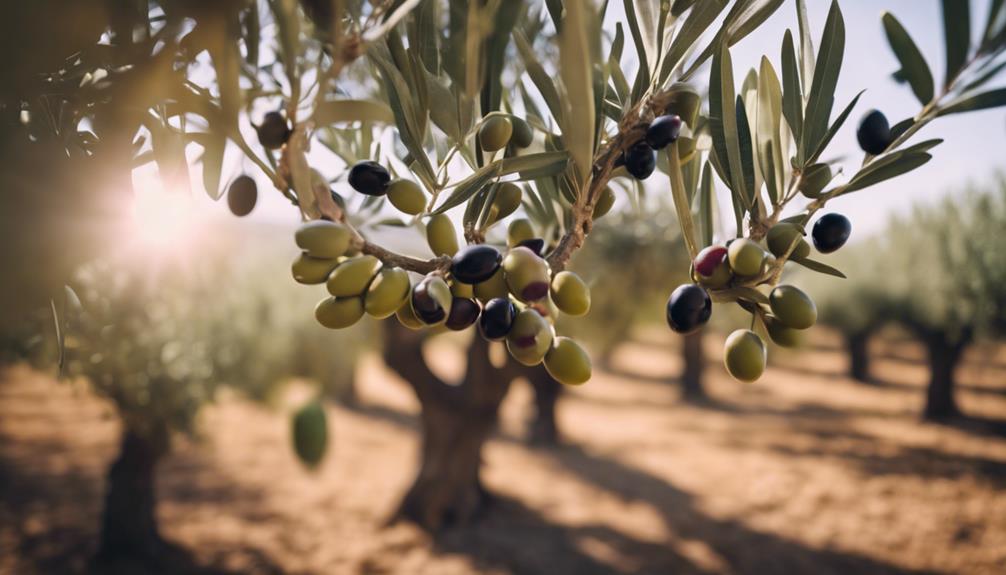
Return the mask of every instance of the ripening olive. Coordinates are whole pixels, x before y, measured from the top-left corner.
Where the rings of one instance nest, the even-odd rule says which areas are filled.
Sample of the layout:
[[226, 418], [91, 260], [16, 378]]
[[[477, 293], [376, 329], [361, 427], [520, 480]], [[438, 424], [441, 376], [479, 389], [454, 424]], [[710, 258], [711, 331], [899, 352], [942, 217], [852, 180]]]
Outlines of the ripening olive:
[[772, 316], [765, 316], [765, 325], [771, 340], [778, 345], [784, 347], [799, 347], [802, 337], [802, 331], [788, 327], [776, 318]]
[[509, 224], [507, 233], [508, 237], [508, 247], [513, 247], [518, 245], [522, 242], [531, 239], [535, 237], [534, 229], [530, 221], [524, 218], [519, 218], [514, 220]]
[[656, 150], [661, 150], [671, 143], [677, 140], [680, 133], [682, 122], [681, 118], [674, 114], [658, 116], [649, 126], [646, 133], [646, 141], [649, 146]]
[[287, 141], [291, 132], [287, 121], [281, 112], [273, 111], [265, 115], [261, 124], [256, 127], [257, 136], [259, 142], [265, 149], [274, 150], [281, 148]]
[[489, 300], [484, 307], [479, 322], [479, 330], [484, 338], [491, 341], [499, 341], [506, 337], [510, 331], [517, 314], [517, 308], [507, 296]]
[[294, 279], [299, 283], [311, 285], [324, 283], [327, 279], [329, 275], [339, 264], [338, 260], [326, 258], [318, 258], [312, 257], [303, 252], [293, 263], [291, 268]]
[[747, 382], [752, 382], [758, 379], [764, 371], [767, 360], [767, 352], [763, 341], [755, 332], [745, 329], [738, 329], [731, 333], [726, 340], [724, 348], [724, 365], [731, 376], [740, 381]]
[[692, 284], [684, 284], [677, 287], [670, 296], [666, 305], [666, 320], [671, 329], [677, 333], [686, 334], [695, 332], [707, 323], [712, 314], [712, 303], [708, 294], [702, 287]]
[[318, 322], [325, 327], [332, 329], [341, 329], [351, 326], [361, 319], [364, 313], [363, 300], [359, 297], [330, 297], [319, 302], [315, 309], [315, 315]]
[[500, 267], [489, 279], [483, 282], [476, 284], [473, 289], [475, 297], [480, 301], [484, 303], [496, 298], [508, 298], [509, 292], [502, 267]]
[[364, 297], [365, 310], [369, 315], [381, 319], [391, 316], [408, 300], [411, 290], [409, 275], [405, 270], [397, 267], [385, 267], [377, 274], [371, 282]]
[[752, 276], [760, 273], [767, 253], [755, 242], [746, 238], [741, 238], [731, 242], [728, 247], [728, 256], [731, 269], [737, 276]]
[[806, 293], [792, 285], [779, 285], [772, 290], [769, 295], [769, 302], [773, 315], [785, 326], [795, 329], [806, 329], [815, 324], [817, 317], [817, 309], [813, 301]]
[[609, 187], [605, 187], [600, 193], [595, 203], [592, 213], [592, 219], [599, 219], [608, 213], [614, 205], [615, 199], [614, 191]]
[[525, 247], [529, 249], [538, 255], [544, 257], [545, 240], [541, 238], [530, 238], [532, 239], [525, 240], [519, 243], [518, 246]]
[[494, 152], [505, 147], [510, 140], [513, 132], [513, 125], [509, 117], [501, 115], [495, 115], [485, 118], [479, 130], [479, 140], [484, 151], [490, 152]]
[[775, 257], [782, 257], [790, 248], [796, 242], [796, 246], [790, 256], [794, 259], [799, 259], [806, 258], [810, 252], [810, 245], [802, 238], [805, 234], [801, 226], [793, 223], [783, 222], [775, 225], [770, 229], [767, 235], [766, 240], [769, 250]]
[[510, 144], [517, 148], [526, 148], [532, 144], [534, 136], [531, 126], [523, 119], [516, 116], [510, 116], [510, 118], [513, 128]]
[[555, 323], [559, 315], [560, 311], [550, 296], [534, 302], [527, 303], [527, 307], [535, 310], [548, 321], [553, 324]]
[[336, 258], [344, 255], [350, 245], [351, 233], [349, 229], [341, 223], [322, 220], [314, 220], [301, 225], [295, 233], [295, 243], [310, 256], [320, 258]]
[[396, 317], [401, 324], [407, 328], [414, 330], [422, 329], [425, 325], [415, 314], [411, 302], [411, 297], [395, 312]]
[[440, 276], [428, 275], [413, 287], [411, 297], [412, 308], [417, 318], [427, 325], [436, 325], [444, 322], [451, 311], [453, 297], [447, 284]]
[[815, 199], [819, 197], [824, 189], [833, 179], [833, 175], [829, 164], [818, 163], [810, 166], [804, 171], [799, 181], [798, 189], [807, 198]]
[[544, 318], [535, 310], [529, 308], [523, 310], [518, 313], [506, 338], [507, 349], [515, 360], [524, 365], [531, 366], [541, 363], [551, 346], [553, 338], [552, 328]]
[[505, 279], [510, 292], [522, 302], [530, 302], [544, 298], [549, 293], [549, 275], [547, 262], [526, 247], [513, 247], [504, 258], [502, 264]]
[[565, 385], [581, 385], [590, 379], [592, 368], [590, 357], [577, 342], [570, 338], [561, 336], [554, 339], [552, 348], [546, 354], [544, 364], [547, 372], [556, 380]]
[[815, 248], [821, 253], [825, 254], [834, 252], [843, 246], [847, 241], [851, 233], [851, 223], [848, 218], [840, 214], [834, 213], [829, 213], [818, 219], [812, 230], [812, 236]]
[[884, 152], [892, 142], [893, 138], [888, 121], [884, 114], [878, 110], [870, 110], [861, 120], [857, 132], [857, 139], [861, 149], [869, 154], [876, 155]]
[[452, 294], [456, 298], [466, 298], [470, 299], [475, 297], [474, 292], [474, 286], [451, 279], [448, 283]]
[[234, 179], [229, 186], [227, 193], [227, 200], [229, 209], [235, 216], [242, 217], [248, 215], [255, 207], [257, 200], [257, 185], [254, 179], [246, 175], [241, 175]]
[[330, 294], [336, 297], [358, 296], [364, 293], [381, 267], [381, 261], [373, 255], [365, 255], [347, 259], [338, 265], [329, 276], [326, 285]]
[[358, 192], [366, 195], [375, 196], [380, 196], [386, 194], [390, 180], [390, 175], [387, 169], [375, 161], [365, 160], [367, 161], [361, 161], [352, 166], [348, 177], [348, 181], [351, 187]]
[[641, 180], [647, 179], [653, 172], [656, 166], [656, 153], [646, 142], [640, 142], [628, 149], [624, 154], [626, 170], [635, 178]]
[[292, 435], [294, 450], [299, 459], [309, 468], [314, 468], [320, 463], [327, 449], [328, 437], [327, 418], [323, 407], [319, 401], [313, 400], [298, 410], [295, 415], [292, 422]]
[[561, 311], [569, 315], [578, 316], [586, 314], [590, 310], [591, 299], [590, 289], [578, 275], [570, 271], [561, 271], [553, 277], [550, 291], [552, 300]]
[[488, 221], [490, 223], [498, 221], [510, 215], [520, 207], [522, 198], [522, 191], [520, 187], [511, 182], [504, 182], [497, 186], [490, 210], [492, 214]]
[[419, 185], [410, 180], [396, 180], [387, 187], [387, 197], [390, 202], [395, 208], [404, 213], [410, 215], [417, 215], [423, 212], [426, 207], [426, 197]]
[[453, 278], [459, 282], [472, 285], [488, 280], [500, 267], [503, 257], [497, 249], [485, 244], [467, 245], [453, 256], [450, 272]]
[[450, 312], [445, 323], [446, 328], [455, 331], [460, 331], [466, 329], [472, 325], [478, 320], [481, 309], [478, 303], [472, 299], [455, 297], [452, 301]]
[[428, 243], [435, 256], [453, 256], [458, 250], [458, 240], [454, 226], [449, 217], [445, 214], [436, 214], [429, 219], [426, 230]]
[[693, 263], [693, 268], [697, 277], [693, 278], [704, 286], [713, 289], [720, 289], [729, 285], [733, 275], [729, 265], [728, 256], [728, 251], [726, 247], [713, 245], [707, 247], [700, 251]]

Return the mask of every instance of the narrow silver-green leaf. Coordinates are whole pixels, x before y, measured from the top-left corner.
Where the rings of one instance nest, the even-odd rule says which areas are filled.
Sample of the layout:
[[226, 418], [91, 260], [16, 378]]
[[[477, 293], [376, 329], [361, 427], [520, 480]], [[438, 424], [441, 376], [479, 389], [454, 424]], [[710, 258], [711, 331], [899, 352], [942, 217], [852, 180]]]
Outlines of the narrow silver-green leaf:
[[799, 146], [803, 127], [803, 98], [800, 86], [800, 79], [793, 41], [792, 33], [788, 29], [784, 37], [782, 49], [783, 99], [783, 114], [798, 146]]
[[815, 151], [806, 161], [807, 165], [815, 163], [838, 131], [844, 123], [852, 111], [865, 90], [861, 90], [840, 114], [832, 124]]
[[805, 0], [797, 0], [796, 5], [800, 38], [800, 48], [799, 52], [800, 60], [800, 77], [804, 95], [809, 97], [812, 80], [815, 74], [815, 55]]
[[968, 112], [988, 109], [1006, 105], [1006, 88], [999, 88], [975, 95], [966, 97], [953, 101], [946, 107], [940, 110], [938, 115], [941, 116], [958, 113]]
[[888, 41], [901, 65], [901, 69], [896, 76], [908, 82], [920, 103], [926, 106], [934, 97], [934, 80], [928, 65], [917, 46], [908, 33], [896, 18], [889, 12], [885, 12], [882, 16], [882, 21]]
[[702, 247], [712, 245], [713, 237], [713, 195], [712, 171], [708, 160], [703, 167], [698, 197], [699, 199], [699, 218]]
[[942, 6], [946, 53], [946, 72], [944, 85], [948, 87], [966, 63], [970, 46], [970, 0], [942, 0]]
[[844, 279], [847, 277], [843, 272], [833, 267], [818, 261], [807, 258], [791, 258], [791, 261], [816, 272]]
[[433, 211], [434, 214], [442, 213], [465, 202], [475, 194], [480, 188], [496, 178], [517, 173], [522, 180], [528, 180], [542, 178], [560, 173], [565, 170], [569, 160], [569, 154], [564, 151], [554, 151], [501, 159], [488, 164], [458, 183], [455, 188], [445, 201]]
[[593, 162], [595, 113], [594, 86], [592, 74], [592, 51], [587, 38], [587, 31], [593, 27], [589, 20], [589, 8], [586, 0], [568, 0], [565, 4], [566, 11], [559, 40], [560, 48], [560, 73], [565, 90], [565, 108], [562, 118], [563, 139], [575, 165], [579, 184], [582, 188], [589, 179]]
[[763, 56], [760, 65], [758, 80], [758, 104], [756, 116], [757, 127], [755, 138], [761, 173], [766, 183], [770, 200], [774, 203], [781, 197], [784, 166], [780, 138], [783, 98], [782, 89], [777, 75], [769, 60]]
[[815, 72], [807, 102], [802, 134], [799, 160], [802, 161], [815, 150], [827, 131], [830, 119], [838, 77], [840, 72], [844, 55], [845, 39], [845, 25], [837, 0], [833, 0], [822, 36], [822, 40], [815, 65]]
[[[659, 82], [662, 86], [670, 77], [673, 71], [703, 34], [712, 24], [727, 5], [728, 0], [704, 0], [695, 4], [685, 21], [675, 34], [667, 53], [664, 58], [659, 77]], [[676, 3], [674, 9], [679, 8]]]
[[649, 85], [650, 81], [650, 66], [647, 55], [647, 47], [641, 31], [633, 0], [623, 0], [623, 6], [626, 17], [634, 43], [639, 66], [633, 85], [631, 101], [635, 103]]
[[741, 168], [744, 184], [742, 191], [745, 195], [749, 206], [754, 207], [757, 203], [758, 190], [756, 186], [754, 153], [749, 121], [744, 100], [737, 95], [735, 106], [736, 113], [737, 139]]
[[866, 188], [884, 181], [907, 173], [925, 164], [933, 157], [929, 153], [907, 153], [902, 151], [893, 153], [869, 164], [858, 172], [844, 189], [843, 193], [848, 193]]
[[533, 48], [522, 32], [514, 30], [514, 40], [529, 76], [541, 95], [553, 117], [557, 120], [562, 117], [562, 109], [558, 92], [551, 76], [546, 72], [536, 56]]

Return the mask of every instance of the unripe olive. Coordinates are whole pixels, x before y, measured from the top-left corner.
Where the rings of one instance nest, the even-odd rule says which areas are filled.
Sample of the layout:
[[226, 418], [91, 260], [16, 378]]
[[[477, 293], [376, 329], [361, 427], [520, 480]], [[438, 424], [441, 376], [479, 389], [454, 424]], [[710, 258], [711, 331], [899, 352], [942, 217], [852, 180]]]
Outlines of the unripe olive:
[[507, 349], [515, 360], [524, 365], [531, 366], [541, 363], [552, 344], [553, 336], [551, 327], [545, 319], [536, 311], [532, 309], [524, 309], [518, 313], [506, 338]]
[[751, 330], [739, 329], [730, 334], [726, 340], [724, 348], [724, 364], [731, 376], [740, 381], [747, 382], [752, 382], [758, 379], [764, 371], [767, 360], [767, 353], [765, 345], [761, 338]]
[[774, 317], [770, 316], [765, 316], [765, 325], [771, 340], [778, 345], [784, 347], [799, 347], [802, 337], [802, 331], [788, 327]]
[[549, 293], [549, 275], [547, 262], [526, 247], [515, 247], [510, 250], [503, 260], [502, 265], [506, 282], [510, 292], [519, 300], [523, 302], [532, 302], [543, 298]]
[[295, 233], [295, 243], [310, 256], [320, 258], [336, 258], [344, 255], [350, 245], [351, 233], [349, 229], [341, 223], [322, 220], [315, 220], [301, 225]]
[[517, 245], [520, 247], [525, 247], [529, 249], [539, 256], [544, 256], [545, 241], [541, 238], [534, 238], [522, 241]]
[[591, 359], [578, 343], [570, 338], [561, 336], [554, 339], [552, 348], [546, 354], [544, 364], [547, 371], [554, 379], [566, 385], [581, 385], [590, 379], [592, 370]]
[[509, 332], [518, 313], [516, 307], [508, 297], [490, 299], [484, 307], [479, 322], [479, 331], [485, 339], [492, 341], [499, 341], [506, 337]]
[[653, 172], [656, 166], [656, 153], [646, 142], [641, 142], [636, 144], [627, 150], [624, 155], [625, 166], [627, 171], [635, 178], [641, 180], [647, 179]]
[[474, 292], [474, 286], [472, 285], [462, 283], [453, 279], [448, 282], [453, 296], [456, 298], [466, 298], [470, 299], [475, 297]]
[[513, 132], [513, 125], [509, 117], [501, 115], [494, 115], [484, 119], [479, 131], [479, 139], [482, 149], [488, 152], [493, 152], [504, 148], [510, 140]]
[[496, 298], [508, 298], [509, 292], [502, 267], [500, 267], [489, 279], [483, 282], [476, 284], [473, 289], [475, 297], [480, 301], [484, 303]]
[[498, 221], [510, 215], [520, 207], [523, 193], [520, 187], [511, 182], [504, 182], [497, 186], [491, 209], [493, 214], [489, 221], [492, 222]]
[[316, 467], [322, 459], [327, 449], [328, 437], [327, 418], [323, 407], [319, 401], [313, 400], [297, 411], [292, 422], [292, 436], [295, 453], [304, 464], [310, 468]]
[[540, 300], [526, 304], [528, 308], [534, 309], [536, 311], [551, 324], [554, 324], [558, 318], [560, 311], [554, 302], [550, 297], [546, 297]]
[[410, 215], [417, 215], [423, 212], [426, 207], [426, 197], [419, 185], [410, 180], [396, 180], [387, 187], [387, 196], [389, 201], [395, 208], [404, 213]]
[[235, 216], [242, 217], [248, 215], [255, 207], [257, 200], [257, 185], [254, 179], [246, 175], [241, 175], [234, 179], [228, 188], [227, 195], [227, 200], [229, 209]]
[[429, 219], [426, 230], [428, 243], [430, 248], [437, 257], [442, 255], [453, 256], [458, 250], [458, 240], [454, 226], [449, 217], [445, 214], [436, 214]]
[[801, 259], [807, 257], [810, 252], [810, 245], [803, 239], [804, 233], [803, 228], [793, 223], [783, 222], [775, 225], [770, 229], [767, 235], [766, 240], [769, 250], [775, 257], [781, 257], [789, 250], [791, 245], [795, 242], [796, 246], [790, 256], [794, 259]]
[[696, 280], [701, 282], [703, 286], [713, 289], [720, 289], [728, 286], [732, 278], [732, 273], [729, 265], [727, 248], [713, 245], [707, 247], [700, 251], [693, 263], [694, 270], [697, 275]]
[[455, 331], [460, 331], [466, 329], [472, 325], [478, 320], [481, 309], [478, 303], [472, 299], [454, 297], [452, 301], [451, 310], [444, 325], [449, 329]]
[[390, 175], [387, 169], [378, 163], [374, 161], [367, 160], [356, 163], [350, 170], [348, 181], [351, 187], [358, 192], [366, 195], [375, 196], [380, 196], [385, 194], [388, 188], [390, 180]]
[[821, 193], [831, 181], [833, 177], [831, 169], [828, 164], [819, 163], [811, 165], [805, 170], [800, 179], [798, 189], [805, 197], [813, 199], [820, 197]]
[[441, 276], [429, 275], [413, 287], [411, 299], [412, 308], [417, 318], [427, 325], [436, 325], [444, 322], [450, 313], [453, 297], [447, 284]]
[[728, 256], [731, 269], [737, 276], [752, 276], [760, 273], [767, 253], [756, 243], [750, 239], [740, 238], [730, 243], [728, 249]]
[[287, 121], [281, 112], [274, 111], [266, 114], [263, 119], [262, 123], [256, 127], [257, 136], [259, 142], [265, 149], [274, 150], [281, 148], [287, 141], [291, 132]]
[[818, 219], [812, 230], [812, 236], [815, 248], [821, 253], [831, 253], [842, 247], [847, 241], [851, 234], [851, 223], [845, 216], [835, 213], [829, 213]]
[[370, 283], [364, 298], [365, 310], [369, 315], [381, 319], [391, 316], [407, 302], [411, 291], [410, 279], [408, 273], [403, 269], [395, 267], [384, 267]]
[[330, 297], [319, 302], [314, 310], [317, 321], [323, 326], [332, 329], [340, 329], [348, 327], [359, 321], [364, 313], [363, 300], [359, 297]]
[[485, 244], [476, 244], [467, 246], [456, 253], [452, 259], [451, 270], [451, 276], [458, 282], [472, 285], [488, 280], [500, 267], [503, 257], [497, 249]]
[[692, 284], [684, 284], [677, 287], [670, 296], [666, 305], [666, 319], [668, 324], [673, 331], [683, 334], [694, 333], [707, 323], [712, 314], [712, 303], [708, 294], [702, 287]]
[[592, 213], [592, 219], [599, 219], [608, 213], [612, 208], [615, 201], [615, 195], [613, 190], [609, 187], [605, 187], [600, 193], [595, 203]]
[[792, 285], [779, 285], [772, 290], [769, 295], [769, 303], [773, 314], [783, 325], [795, 329], [806, 329], [815, 324], [817, 317], [817, 309], [813, 301], [806, 293]]
[[513, 127], [512, 134], [510, 140], [510, 144], [517, 148], [526, 148], [532, 144], [534, 135], [531, 126], [523, 119], [516, 116], [509, 116]]
[[325, 258], [315, 258], [310, 256], [305, 253], [301, 253], [293, 263], [291, 269], [293, 277], [298, 283], [311, 285], [324, 283], [327, 279], [329, 275], [339, 264], [338, 260]]
[[893, 139], [888, 121], [885, 115], [878, 110], [871, 110], [864, 115], [860, 122], [857, 132], [857, 139], [861, 149], [870, 154], [876, 155], [884, 152], [891, 143]]
[[590, 289], [578, 275], [570, 271], [561, 271], [553, 277], [550, 291], [552, 300], [561, 311], [569, 315], [578, 316], [586, 314], [590, 310], [591, 298]]
[[509, 224], [507, 233], [508, 237], [508, 247], [518, 246], [521, 242], [535, 238], [535, 233], [532, 225], [529, 220], [523, 218], [519, 218], [514, 220]]
[[364, 293], [381, 267], [381, 261], [373, 255], [365, 255], [347, 259], [338, 265], [329, 276], [326, 285], [330, 294], [336, 297], [358, 296]]
[[682, 122], [681, 118], [673, 114], [657, 117], [649, 126], [646, 133], [646, 141], [649, 146], [656, 150], [661, 150], [671, 143], [677, 140], [680, 133]]
[[416, 316], [411, 304], [411, 297], [395, 312], [396, 317], [401, 324], [407, 328], [414, 330], [418, 330], [424, 328], [425, 324]]

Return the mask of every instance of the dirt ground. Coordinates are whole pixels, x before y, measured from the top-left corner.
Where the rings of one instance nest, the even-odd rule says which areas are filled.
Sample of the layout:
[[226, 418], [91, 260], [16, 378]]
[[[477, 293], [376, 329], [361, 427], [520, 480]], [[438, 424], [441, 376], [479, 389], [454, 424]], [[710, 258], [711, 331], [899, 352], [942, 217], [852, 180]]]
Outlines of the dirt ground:
[[[566, 441], [560, 448], [534, 448], [523, 442], [530, 390], [518, 384], [505, 402], [501, 430], [485, 450], [485, 481], [500, 498], [483, 522], [432, 537], [408, 525], [384, 525], [416, 465], [415, 403], [405, 386], [373, 357], [364, 361], [359, 375], [361, 402], [357, 408], [328, 407], [334, 448], [316, 473], [303, 470], [289, 448], [287, 413], [306, 390], [293, 388], [278, 406], [266, 407], [226, 396], [203, 414], [201, 440], [181, 442], [159, 471], [160, 523], [166, 536], [190, 552], [184, 565], [170, 570], [200, 572], [449, 575], [469, 574], [718, 573], [1006, 573], [1006, 360], [1003, 353], [974, 351], [961, 373], [961, 406], [972, 418], [966, 425], [948, 426], [919, 423], [925, 369], [915, 345], [879, 342], [874, 346], [876, 385], [855, 384], [842, 376], [844, 357], [828, 334], [800, 356], [775, 353], [776, 364], [758, 384], [746, 387], [729, 380], [716, 360], [717, 338], [710, 336], [708, 380], [713, 400], [701, 406], [682, 403], [670, 379], [681, 367], [670, 336], [661, 329], [621, 348], [609, 369], [563, 398], [558, 419]], [[0, 375], [0, 574], [81, 572], [94, 548], [104, 469], [114, 455], [117, 425], [107, 405], [68, 385], [16, 366]], [[446, 344], [431, 354], [442, 374], [459, 372], [457, 352]]]

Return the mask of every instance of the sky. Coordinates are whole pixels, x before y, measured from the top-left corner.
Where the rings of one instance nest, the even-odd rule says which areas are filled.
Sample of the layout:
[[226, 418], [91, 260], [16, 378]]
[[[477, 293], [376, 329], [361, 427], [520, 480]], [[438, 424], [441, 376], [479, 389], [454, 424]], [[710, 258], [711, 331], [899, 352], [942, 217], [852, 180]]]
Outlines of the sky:
[[[883, 111], [893, 123], [918, 111], [920, 106], [909, 88], [893, 81], [891, 75], [899, 66], [886, 41], [880, 18], [885, 10], [895, 14], [922, 50], [932, 69], [938, 86], [942, 80], [944, 67], [942, 17], [939, 0], [846, 0], [841, 3], [846, 25], [846, 47], [843, 67], [836, 94], [833, 117], [862, 89], [866, 91], [847, 122], [831, 144], [827, 157], [847, 156], [852, 167], [862, 159], [855, 137], [855, 127], [861, 115], [873, 108]], [[881, 230], [892, 214], [906, 212], [914, 202], [928, 202], [962, 189], [969, 184], [980, 184], [998, 169], [1006, 169], [1006, 111], [1000, 109], [952, 116], [936, 120], [915, 136], [915, 141], [937, 137], [947, 140], [934, 150], [933, 161], [907, 175], [829, 202], [828, 211], [842, 211], [854, 221], [854, 238], [862, 239]], [[732, 48], [735, 80], [740, 83], [749, 68], [757, 66], [763, 54], [767, 55], [778, 72], [781, 41], [787, 27], [797, 33], [795, 1], [788, 1], [761, 27]], [[263, 178], [259, 178], [261, 203], [252, 215], [253, 220], [298, 223], [298, 213]], [[810, 22], [817, 48], [831, 0], [807, 0]], [[990, 0], [972, 0], [972, 37], [982, 29]], [[255, 172], [250, 163], [231, 152], [224, 174], [235, 174], [244, 169]], [[215, 216], [227, 216], [226, 202], [211, 203], [200, 200], [200, 210]], [[624, 19], [621, 2], [611, 0], [608, 20]], [[327, 176], [337, 175], [335, 166], [318, 165]], [[193, 171], [194, 188], [200, 189], [198, 171]], [[709, 77], [704, 70], [695, 79], [702, 83]], [[726, 190], [720, 189], [720, 197], [726, 200]], [[995, 84], [1005, 84], [1001, 78]]]

